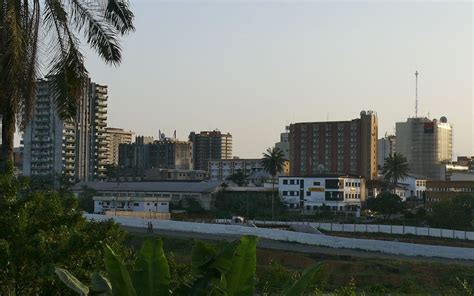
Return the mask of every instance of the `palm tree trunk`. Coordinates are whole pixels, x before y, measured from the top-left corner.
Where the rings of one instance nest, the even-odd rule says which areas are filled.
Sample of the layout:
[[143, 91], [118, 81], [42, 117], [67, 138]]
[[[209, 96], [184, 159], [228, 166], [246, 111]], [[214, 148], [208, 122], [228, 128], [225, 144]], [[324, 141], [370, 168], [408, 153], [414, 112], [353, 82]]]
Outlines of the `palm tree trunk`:
[[0, 162], [0, 174], [11, 174], [13, 171], [13, 150], [14, 144], [15, 122], [15, 115], [10, 112], [3, 112], [2, 121], [2, 150]]
[[272, 176], [272, 221], [276, 220], [275, 219], [274, 212], [274, 198], [275, 190], [275, 186], [274, 182], [275, 178], [276, 177]]

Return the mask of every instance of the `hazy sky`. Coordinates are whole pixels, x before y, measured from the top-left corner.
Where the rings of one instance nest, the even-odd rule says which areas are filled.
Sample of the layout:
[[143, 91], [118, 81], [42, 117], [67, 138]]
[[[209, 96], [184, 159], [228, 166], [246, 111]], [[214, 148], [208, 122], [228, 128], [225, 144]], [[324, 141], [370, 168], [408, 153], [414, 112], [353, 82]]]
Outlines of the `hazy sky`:
[[289, 123], [303, 121], [348, 120], [359, 117], [360, 110], [376, 110], [379, 118], [379, 135], [394, 131], [395, 122], [414, 115], [414, 71], [419, 70], [419, 114], [437, 118], [445, 115], [454, 127], [454, 155], [474, 154], [473, 130], [473, 3], [467, 2], [351, 1], [347, 2], [241, 1], [181, 1], [131, 0], [136, 18], [136, 32], [123, 40], [124, 61], [118, 69], [104, 65], [91, 52], [87, 52], [89, 70], [93, 81], [109, 85], [108, 125], [132, 130], [139, 134], [158, 136], [159, 128], [170, 136], [176, 128], [178, 138], [185, 140], [190, 132], [217, 128], [234, 136], [234, 155], [242, 157], [260, 157], [262, 151], [274, 144]]

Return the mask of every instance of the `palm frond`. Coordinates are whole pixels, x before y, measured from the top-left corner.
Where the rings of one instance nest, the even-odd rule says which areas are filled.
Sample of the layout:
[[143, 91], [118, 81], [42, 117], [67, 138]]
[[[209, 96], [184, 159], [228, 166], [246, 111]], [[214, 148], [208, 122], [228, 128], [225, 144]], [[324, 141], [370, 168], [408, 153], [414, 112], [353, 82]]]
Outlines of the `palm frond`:
[[99, 14], [101, 10], [99, 5], [79, 0], [71, 0], [71, 9], [74, 19], [74, 23], [79, 31], [83, 30], [88, 42], [92, 47], [106, 63], [110, 63], [117, 66], [121, 61], [121, 51], [114, 27], [111, 26], [104, 17]]
[[105, 19], [114, 25], [114, 26], [122, 35], [135, 30], [133, 23], [134, 16], [133, 12], [129, 8], [129, 2], [121, 0], [106, 0], [107, 4], [105, 8]]

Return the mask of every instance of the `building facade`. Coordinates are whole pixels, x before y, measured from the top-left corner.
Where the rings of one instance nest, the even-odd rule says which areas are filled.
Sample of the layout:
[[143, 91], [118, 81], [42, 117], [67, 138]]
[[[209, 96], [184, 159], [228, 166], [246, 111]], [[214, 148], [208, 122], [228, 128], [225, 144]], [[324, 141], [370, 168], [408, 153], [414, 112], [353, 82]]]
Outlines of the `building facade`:
[[344, 175], [348, 174], [362, 176], [368, 179], [373, 179], [377, 178], [377, 146], [378, 124], [376, 113], [372, 111], [362, 111], [360, 118], [349, 121], [323, 122], [314, 122], [296, 123], [290, 125], [290, 175], [298, 175], [307, 176], [324, 173], [332, 173]]
[[87, 79], [83, 90], [83, 94], [79, 100], [75, 118], [68, 120], [62, 120], [56, 110], [53, 95], [49, 81], [45, 80], [38, 81], [37, 90], [37, 97], [32, 118], [26, 127], [23, 136], [24, 149], [23, 154], [23, 175], [33, 177], [41, 177], [54, 178], [58, 175], [64, 175], [69, 182], [100, 180], [105, 179], [105, 167], [107, 155], [105, 128], [107, 120], [107, 86], [99, 85]]
[[441, 117], [440, 120], [431, 120], [427, 118], [410, 118], [405, 122], [400, 122], [396, 123], [396, 137], [397, 141], [396, 148], [396, 152], [403, 155], [407, 160], [412, 173], [425, 176], [432, 179], [441, 180], [445, 178], [445, 164], [452, 161], [452, 126], [447, 121], [446, 117]]
[[183, 141], [164, 137], [156, 141], [151, 137], [146, 137], [140, 136], [136, 138], [135, 143], [129, 144], [119, 144], [119, 167], [126, 169], [145, 170], [155, 168], [186, 170], [191, 170], [193, 167], [193, 146], [191, 142]]
[[118, 166], [119, 162], [119, 144], [131, 144], [132, 140], [133, 132], [124, 130], [119, 128], [115, 128], [107, 127], [106, 130], [107, 137], [108, 153], [107, 164], [114, 165]]
[[318, 211], [327, 210], [338, 212], [349, 212], [358, 215], [365, 199], [366, 190], [365, 189], [365, 180], [359, 177], [332, 175], [328, 174], [326, 175], [279, 177], [279, 194], [284, 204], [290, 209], [298, 209], [306, 213], [310, 213]]
[[383, 138], [377, 140], [377, 158], [378, 168], [380, 169], [384, 167], [385, 161], [386, 158], [395, 153], [396, 137], [393, 135], [388, 135]]
[[[211, 180], [218, 180], [222, 181], [226, 180], [231, 176], [236, 173], [242, 173], [249, 178], [259, 172], [264, 172], [264, 168], [262, 164], [262, 159], [245, 159], [233, 158], [235, 159], [217, 160], [213, 160], [209, 161], [209, 175]], [[281, 174], [283, 176], [288, 175], [289, 171], [289, 163], [287, 160], [285, 163], [284, 169]]]
[[209, 161], [213, 160], [232, 159], [232, 135], [229, 133], [222, 133], [217, 130], [213, 131], [202, 131], [199, 133], [191, 132], [189, 136], [189, 141], [193, 143], [194, 169], [199, 170], [209, 170]]
[[428, 180], [426, 183], [426, 205], [427, 209], [431, 209], [434, 204], [441, 201], [453, 199], [458, 197], [467, 196], [474, 198], [474, 181], [462, 181]]
[[285, 132], [280, 134], [280, 141], [275, 144], [275, 147], [281, 150], [284, 154], [284, 158], [288, 160], [290, 159], [290, 152], [289, 133], [290, 127], [286, 125]]
[[219, 192], [221, 183], [219, 182], [117, 182], [82, 182], [72, 186], [72, 192], [78, 194], [85, 188], [89, 188], [93, 189], [97, 192], [94, 198], [94, 212], [98, 213], [102, 213], [106, 211], [123, 211], [168, 212], [169, 204], [174, 204], [185, 203], [190, 199], [196, 200], [205, 210], [210, 210], [215, 199], [215, 195]]

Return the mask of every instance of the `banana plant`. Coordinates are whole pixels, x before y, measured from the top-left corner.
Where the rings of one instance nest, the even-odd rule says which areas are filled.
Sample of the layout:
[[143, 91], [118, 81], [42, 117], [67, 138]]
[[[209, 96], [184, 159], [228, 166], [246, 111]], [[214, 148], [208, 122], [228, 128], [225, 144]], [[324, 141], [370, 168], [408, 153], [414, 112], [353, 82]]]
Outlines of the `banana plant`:
[[[90, 286], [85, 285], [65, 269], [56, 268], [56, 272], [60, 280], [72, 290], [82, 296], [96, 295], [105, 296], [133, 296], [152, 295], [157, 296], [173, 294], [170, 290], [170, 272], [168, 263], [164, 254], [162, 240], [158, 239], [154, 241], [145, 241], [140, 250], [132, 271], [128, 270], [122, 259], [113, 252], [108, 246], [105, 250], [105, 262], [107, 278], [98, 273], [92, 274]], [[243, 236], [236, 242], [222, 242], [217, 245], [211, 245], [198, 241], [194, 244], [191, 256], [191, 263], [196, 278], [187, 291], [187, 295], [207, 296], [212, 295], [237, 296], [254, 295], [256, 264], [256, 252], [257, 238], [253, 236]], [[307, 286], [311, 283], [315, 275], [320, 269], [321, 265], [317, 265], [304, 271], [302, 277], [286, 290], [282, 295], [287, 296], [302, 295]]]

